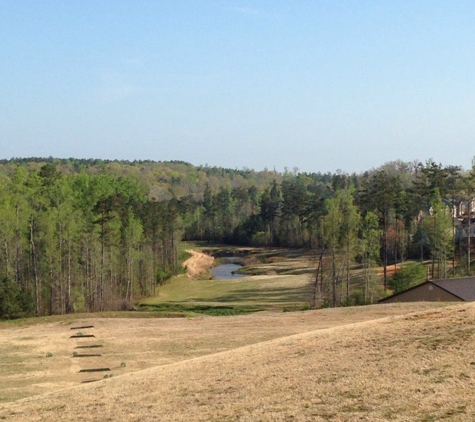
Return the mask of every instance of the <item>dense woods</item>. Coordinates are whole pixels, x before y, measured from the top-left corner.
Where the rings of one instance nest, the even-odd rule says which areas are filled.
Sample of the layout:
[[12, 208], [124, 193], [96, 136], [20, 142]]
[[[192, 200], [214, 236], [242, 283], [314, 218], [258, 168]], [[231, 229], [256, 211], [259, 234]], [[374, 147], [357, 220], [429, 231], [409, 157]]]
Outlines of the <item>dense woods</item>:
[[[472, 199], [475, 194], [474, 172], [429, 161], [425, 163], [395, 161], [361, 174], [300, 173], [297, 169], [280, 173], [275, 171], [236, 170], [205, 166], [197, 167], [184, 162], [122, 161], [29, 158], [0, 161], [0, 315], [5, 318], [27, 315], [39, 315], [127, 308], [139, 297], [153, 294], [157, 285], [179, 271], [177, 245], [180, 240], [200, 240], [243, 245], [309, 248], [315, 251], [314, 306], [337, 306], [343, 304], [372, 303], [388, 288], [395, 290], [407, 281], [393, 281], [387, 271], [388, 264], [401, 263], [408, 259], [431, 260], [430, 277], [437, 278], [470, 273], [473, 218]], [[360, 288], [354, 291], [350, 269], [358, 268]], [[377, 265], [383, 266], [382, 277], [378, 277], [371, 268]]]
[[176, 245], [179, 239], [177, 208], [172, 203], [151, 201], [137, 178], [123, 177], [103, 171], [96, 174], [60, 172], [53, 163], [44, 163], [36, 170], [21, 165], [4, 167], [0, 186], [0, 283], [0, 309], [3, 317], [14, 317], [33, 314], [38, 315], [116, 309], [129, 306], [137, 295], [144, 296], [152, 294], [157, 283], [177, 271], [177, 256]]

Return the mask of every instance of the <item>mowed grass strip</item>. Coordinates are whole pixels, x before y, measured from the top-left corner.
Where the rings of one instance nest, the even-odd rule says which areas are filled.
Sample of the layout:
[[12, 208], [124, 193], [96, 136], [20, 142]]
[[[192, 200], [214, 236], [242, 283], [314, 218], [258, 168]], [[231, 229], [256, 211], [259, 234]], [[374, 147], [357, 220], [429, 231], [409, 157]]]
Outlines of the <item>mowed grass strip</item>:
[[473, 421], [475, 416], [475, 304], [463, 304], [418, 313], [318, 330], [286, 337], [126, 375], [87, 386], [83, 386], [0, 406], [0, 417], [6, 420], [59, 420], [66, 415], [68, 421], [156, 421], [353, 421], [357, 420], [372, 421], [435, 421], [442, 420]]
[[270, 275], [268, 276], [255, 276], [238, 278], [226, 280], [193, 280], [183, 276], [174, 278], [171, 282], [160, 286], [158, 293], [155, 297], [145, 299], [140, 302], [142, 309], [155, 308], [159, 310], [189, 311], [209, 313], [212, 308], [217, 312], [221, 309], [233, 309], [238, 313], [242, 313], [275, 308], [294, 310], [306, 307], [310, 301], [312, 291], [308, 275]]

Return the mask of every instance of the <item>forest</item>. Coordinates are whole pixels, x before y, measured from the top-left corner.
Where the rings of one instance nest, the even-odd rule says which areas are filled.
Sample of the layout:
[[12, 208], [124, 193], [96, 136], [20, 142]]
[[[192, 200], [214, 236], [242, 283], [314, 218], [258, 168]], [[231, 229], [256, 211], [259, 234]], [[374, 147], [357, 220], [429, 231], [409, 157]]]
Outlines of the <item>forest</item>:
[[[371, 303], [387, 293], [407, 286], [407, 280], [390, 277], [387, 271], [388, 264], [401, 264], [408, 260], [429, 262], [430, 278], [440, 278], [471, 274], [472, 200], [475, 195], [475, 171], [428, 161], [424, 163], [395, 161], [359, 174], [333, 173], [302, 173], [296, 169], [279, 172], [273, 170], [229, 169], [207, 166], [195, 166], [186, 162], [121, 161], [49, 158], [18, 158], [0, 161], [0, 318], [108, 310], [129, 309], [137, 299], [155, 294], [156, 287], [181, 270], [177, 246], [181, 240], [197, 240], [238, 245], [285, 247], [311, 249], [315, 254], [315, 294], [312, 307]], [[352, 271], [358, 267], [362, 288], [352, 292]], [[376, 276], [374, 266], [383, 266], [382, 277]]]

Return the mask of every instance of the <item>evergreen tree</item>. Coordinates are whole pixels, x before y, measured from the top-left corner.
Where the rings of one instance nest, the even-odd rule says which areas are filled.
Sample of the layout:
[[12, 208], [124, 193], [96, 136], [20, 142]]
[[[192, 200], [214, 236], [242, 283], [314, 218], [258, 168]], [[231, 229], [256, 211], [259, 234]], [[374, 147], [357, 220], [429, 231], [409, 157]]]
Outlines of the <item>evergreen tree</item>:
[[451, 228], [452, 226], [452, 219], [450, 211], [446, 205], [442, 202], [438, 188], [435, 188], [432, 195], [430, 214], [424, 219], [424, 227], [429, 239], [430, 248], [432, 259], [432, 268], [431, 273], [433, 279], [435, 276], [435, 264], [437, 261], [438, 278], [446, 278], [447, 274], [447, 257], [448, 251], [451, 251], [450, 245], [452, 240]]

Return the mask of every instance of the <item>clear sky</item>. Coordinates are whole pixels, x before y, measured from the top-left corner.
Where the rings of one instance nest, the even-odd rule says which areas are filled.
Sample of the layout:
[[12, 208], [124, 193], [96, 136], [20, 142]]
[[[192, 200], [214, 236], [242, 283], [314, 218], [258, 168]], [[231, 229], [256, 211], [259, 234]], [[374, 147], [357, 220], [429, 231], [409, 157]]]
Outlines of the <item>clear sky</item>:
[[308, 172], [329, 171], [361, 172], [394, 160], [430, 160], [469, 168], [475, 152], [475, 2], [471, 0], [285, 0], [0, 0], [0, 158], [33, 157], [176, 160], [241, 169], [297, 169]]

